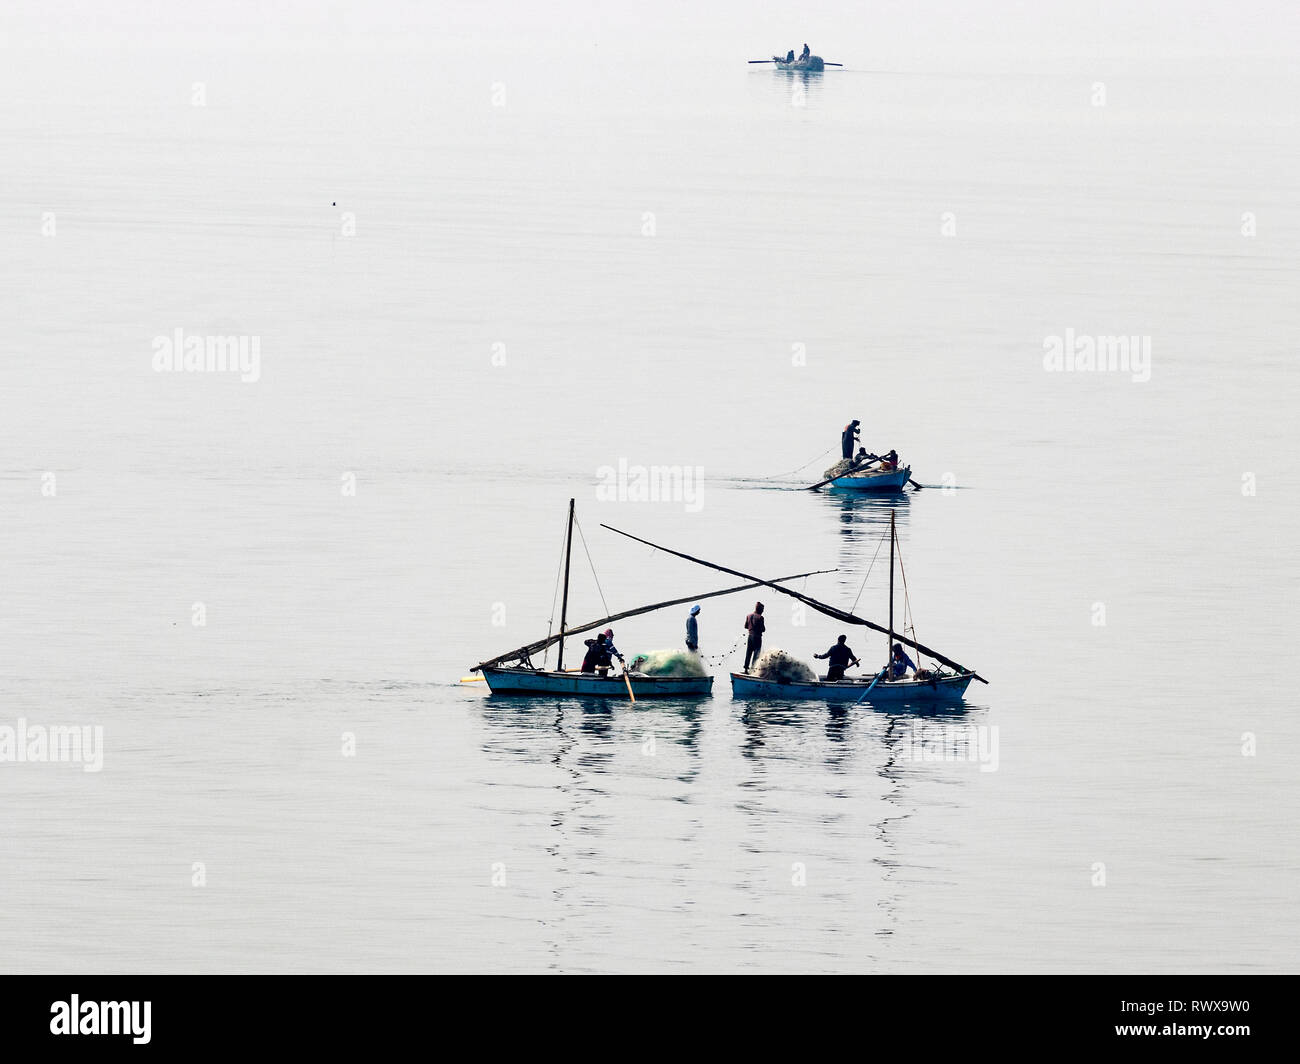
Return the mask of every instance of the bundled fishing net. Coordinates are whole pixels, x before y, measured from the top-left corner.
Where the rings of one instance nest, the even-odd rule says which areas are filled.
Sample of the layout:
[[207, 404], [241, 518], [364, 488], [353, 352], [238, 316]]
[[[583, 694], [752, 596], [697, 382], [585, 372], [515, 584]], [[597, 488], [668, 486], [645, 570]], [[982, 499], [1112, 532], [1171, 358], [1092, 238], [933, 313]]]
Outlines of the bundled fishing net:
[[840, 476], [856, 464], [855, 460], [851, 459], [843, 459], [834, 465], [825, 470], [823, 474], [823, 479], [829, 479]]
[[779, 649], [763, 651], [755, 668], [756, 673], [760, 678], [784, 683], [813, 681], [818, 677], [805, 663]]
[[667, 677], [703, 677], [708, 675], [699, 654], [684, 650], [661, 650], [637, 656], [630, 661], [629, 666], [630, 671], [643, 673], [648, 676]]

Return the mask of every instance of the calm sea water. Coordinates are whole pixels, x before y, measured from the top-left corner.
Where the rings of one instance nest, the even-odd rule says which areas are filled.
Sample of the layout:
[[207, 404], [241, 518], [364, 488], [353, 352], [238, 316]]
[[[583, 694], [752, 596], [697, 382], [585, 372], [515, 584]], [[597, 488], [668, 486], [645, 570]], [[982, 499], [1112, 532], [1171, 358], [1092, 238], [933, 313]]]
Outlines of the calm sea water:
[[[239, 5], [182, 23], [126, 12], [114, 28], [21, 5], [4, 29], [0, 286], [6, 295], [0, 444], [4, 521], [0, 726], [101, 726], [103, 771], [67, 764], [1, 764], [0, 967], [44, 971], [1293, 971], [1297, 953], [1294, 753], [1300, 730], [1285, 680], [1294, 661], [1297, 501], [1286, 480], [1295, 436], [1300, 150], [1295, 76], [1245, 31], [1204, 20], [1160, 37], [1145, 21], [1000, 24], [956, 13], [937, 30], [848, 11], [811, 27], [671, 9], [656, 29], [582, 8], [489, 26], [476, 6], [271, 15]], [[476, 662], [547, 633], [569, 498], [579, 512], [570, 613], [580, 619], [727, 586], [728, 579], [609, 534], [601, 522], [764, 577], [821, 568], [808, 593], [882, 621], [888, 568], [876, 552], [895, 513], [917, 636], [990, 678], [942, 715], [732, 701], [722, 663], [713, 699], [691, 704], [498, 699], [458, 680]], [[834, 459], [840, 427], [856, 416], [870, 450], [899, 449], [927, 490], [882, 502], [797, 492]], [[258, 338], [258, 377], [153, 371], [154, 341], [175, 332]], [[1150, 338], [1149, 380], [1133, 372], [1047, 372], [1044, 343], [1067, 334]], [[668, 502], [603, 501], [599, 471], [622, 463], [698, 470], [700, 494]], [[843, 629], [768, 593], [769, 644], [810, 659]], [[912, 758], [917, 728], [998, 737], [996, 767]], [[700, 620], [706, 654], [732, 651], [754, 594], [706, 600]], [[618, 625], [625, 652], [678, 646], [684, 607]], [[804, 81], [743, 62], [803, 44], [845, 67]], [[874, 663], [884, 637], [853, 631], [849, 643]]]

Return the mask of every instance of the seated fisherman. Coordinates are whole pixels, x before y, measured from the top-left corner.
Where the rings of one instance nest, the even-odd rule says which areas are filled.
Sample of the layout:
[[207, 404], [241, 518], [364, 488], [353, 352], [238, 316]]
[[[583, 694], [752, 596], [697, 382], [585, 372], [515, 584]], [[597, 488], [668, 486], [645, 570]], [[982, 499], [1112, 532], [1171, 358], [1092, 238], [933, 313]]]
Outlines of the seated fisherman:
[[909, 668], [916, 672], [916, 666], [904, 651], [901, 644], [895, 643], [893, 647], [892, 657], [888, 667], [888, 678], [892, 680], [904, 679]]

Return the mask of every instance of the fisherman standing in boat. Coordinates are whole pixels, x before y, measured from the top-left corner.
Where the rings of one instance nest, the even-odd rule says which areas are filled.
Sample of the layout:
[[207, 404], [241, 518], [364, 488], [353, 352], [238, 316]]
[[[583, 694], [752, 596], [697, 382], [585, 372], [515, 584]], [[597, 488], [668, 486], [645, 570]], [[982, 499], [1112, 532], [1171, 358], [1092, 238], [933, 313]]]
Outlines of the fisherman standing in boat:
[[763, 613], [764, 608], [763, 603], [757, 602], [754, 612], [747, 616], [744, 627], [749, 633], [747, 644], [744, 671], [748, 673], [751, 663], [756, 664], [761, 654], [762, 639], [765, 628]]
[[810, 50], [809, 46], [806, 42], [803, 47], [803, 51], [800, 57], [803, 60], [807, 60], [810, 56]]
[[846, 644], [847, 635], [840, 634], [836, 643], [826, 653], [813, 655], [817, 659], [829, 659], [829, 664], [826, 681], [838, 681], [844, 678], [845, 668], [859, 663], [857, 657]]
[[892, 680], [899, 680], [904, 679], [909, 668], [916, 672], [916, 666], [905, 652], [901, 644], [895, 643], [893, 647], [889, 670], [888, 678]]
[[842, 459], [847, 460], [852, 460], [854, 444], [860, 440], [859, 420], [852, 420], [845, 428], [842, 433]]
[[702, 608], [697, 604], [692, 606], [686, 622], [686, 647], [690, 652], [698, 653], [699, 645], [699, 638], [697, 616]]

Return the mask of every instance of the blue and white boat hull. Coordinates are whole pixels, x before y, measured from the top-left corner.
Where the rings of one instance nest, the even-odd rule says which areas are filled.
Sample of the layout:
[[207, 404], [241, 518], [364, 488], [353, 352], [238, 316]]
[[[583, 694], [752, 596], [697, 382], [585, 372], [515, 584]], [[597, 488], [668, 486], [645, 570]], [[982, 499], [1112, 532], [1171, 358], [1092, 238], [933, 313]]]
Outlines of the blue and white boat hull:
[[964, 672], [920, 680], [880, 681], [863, 697], [874, 676], [834, 681], [778, 682], [743, 673], [731, 673], [732, 692], [734, 698], [777, 700], [811, 700], [837, 702], [862, 702], [877, 705], [959, 702], [974, 677], [974, 672]]
[[[627, 686], [621, 673], [604, 676], [576, 671], [560, 672], [513, 667], [509, 668], [491, 666], [481, 670], [487, 684], [493, 693], [520, 695], [558, 695], [629, 700]], [[627, 675], [635, 698], [677, 698], [708, 697], [712, 693], [713, 677], [655, 677], [634, 672]]]
[[910, 466], [904, 466], [896, 470], [888, 472], [870, 470], [835, 478], [829, 486], [834, 490], [862, 492], [898, 492], [903, 490], [910, 477]]

